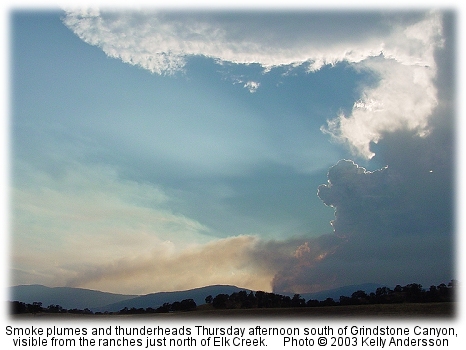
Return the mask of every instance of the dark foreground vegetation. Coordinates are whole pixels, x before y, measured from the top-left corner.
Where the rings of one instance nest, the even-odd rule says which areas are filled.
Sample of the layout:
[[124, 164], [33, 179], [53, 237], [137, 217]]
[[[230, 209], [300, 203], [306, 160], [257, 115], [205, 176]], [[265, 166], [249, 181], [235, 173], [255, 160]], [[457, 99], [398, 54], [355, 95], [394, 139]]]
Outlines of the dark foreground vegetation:
[[[350, 296], [341, 296], [337, 301], [332, 298], [328, 298], [322, 301], [310, 299], [306, 300], [296, 293], [293, 297], [260, 291], [252, 292], [241, 291], [230, 294], [219, 294], [214, 297], [210, 295], [205, 298], [206, 304], [198, 307], [193, 299], [186, 299], [179, 302], [166, 303], [156, 308], [124, 308], [116, 312], [93, 312], [87, 308], [83, 310], [73, 309], [67, 310], [58, 305], [50, 305], [44, 308], [41, 302], [36, 302], [29, 304], [17, 301], [10, 302], [10, 314], [30, 314], [109, 315], [129, 315], [179, 313], [186, 313], [190, 311], [199, 311], [199, 314], [210, 315], [216, 311], [222, 311], [224, 315], [243, 315], [247, 314], [260, 315], [253, 310], [261, 311], [267, 309], [271, 311], [263, 313], [269, 315], [277, 314], [288, 315], [294, 315], [303, 314], [305, 310], [311, 308], [315, 310], [312, 314], [318, 315], [327, 314], [340, 315], [364, 313], [372, 315], [383, 314], [400, 314], [407, 312], [420, 315], [427, 314], [438, 314], [451, 315], [453, 311], [452, 305], [455, 300], [457, 281], [451, 281], [448, 285], [442, 284], [425, 289], [419, 284], [414, 283], [403, 286], [398, 285], [393, 289], [382, 287], [368, 294], [361, 290], [356, 291]], [[272, 311], [277, 309], [283, 310], [279, 313]], [[285, 311], [292, 308], [292, 313]], [[365, 306], [363, 309], [357, 306]]]
[[[376, 288], [376, 291], [369, 294], [361, 290], [356, 291], [350, 296], [341, 296], [337, 302], [332, 298], [328, 298], [322, 301], [311, 299], [307, 301], [298, 294], [291, 297], [273, 293], [268, 293], [259, 291], [254, 293], [238, 292], [230, 295], [220, 294], [211, 300], [213, 307], [219, 309], [266, 308], [310, 307], [334, 306], [353, 305], [384, 304], [403, 303], [421, 303], [444, 302], [450, 302], [454, 301], [455, 288], [456, 283], [452, 280], [448, 285], [442, 284], [438, 286], [431, 286], [428, 290], [424, 290], [421, 285], [415, 283], [404, 286], [397, 285], [393, 290], [387, 287]], [[208, 297], [205, 302], [209, 303], [209, 297]]]

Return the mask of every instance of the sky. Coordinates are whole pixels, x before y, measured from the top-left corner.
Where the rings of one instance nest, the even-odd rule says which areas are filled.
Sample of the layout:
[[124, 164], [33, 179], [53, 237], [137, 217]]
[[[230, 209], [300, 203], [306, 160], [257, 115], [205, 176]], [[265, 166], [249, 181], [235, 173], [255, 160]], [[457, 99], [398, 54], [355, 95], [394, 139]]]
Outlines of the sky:
[[143, 294], [221, 284], [280, 293], [304, 293], [363, 283], [378, 283], [392, 287], [417, 282], [428, 288], [457, 278], [455, 263], [455, 21], [455, 12], [443, 10], [305, 10], [202, 10], [65, 8], [54, 10], [11, 10], [10, 15], [10, 285], [37, 284], [86, 288], [125, 294]]

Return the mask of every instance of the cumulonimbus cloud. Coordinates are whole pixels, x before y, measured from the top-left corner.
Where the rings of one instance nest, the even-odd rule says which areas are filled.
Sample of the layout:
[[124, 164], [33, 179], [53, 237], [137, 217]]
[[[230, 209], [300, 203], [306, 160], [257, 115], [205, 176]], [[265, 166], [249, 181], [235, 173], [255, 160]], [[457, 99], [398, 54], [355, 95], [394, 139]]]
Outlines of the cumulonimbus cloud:
[[[389, 21], [362, 28], [354, 21], [342, 20], [342, 14], [328, 14], [314, 15], [305, 22], [296, 20], [299, 25], [294, 25], [285, 17], [275, 17], [268, 21], [261, 21], [255, 16], [232, 16], [219, 19], [219, 14], [200, 12], [162, 12], [148, 9], [136, 11], [85, 9], [68, 9], [63, 23], [84, 41], [99, 47], [110, 57], [121, 59], [125, 63], [139, 66], [153, 73], [170, 75], [183, 69], [190, 56], [206, 56], [220, 62], [261, 65], [266, 71], [278, 66], [307, 64], [310, 72], [318, 70], [323, 66], [345, 61], [360, 69], [372, 72], [378, 79], [378, 85], [364, 87], [350, 114], [329, 117], [327, 126], [322, 127], [322, 131], [331, 135], [333, 139], [348, 144], [355, 154], [367, 158], [374, 157], [374, 152], [370, 148], [371, 143], [378, 143], [384, 132], [403, 129], [416, 130], [421, 137], [429, 132], [428, 118], [437, 104], [437, 92], [434, 81], [436, 76], [435, 50], [442, 46], [442, 18], [440, 13], [428, 12], [424, 18], [414, 23], [395, 23], [395, 16]], [[253, 92], [259, 87], [258, 83], [246, 83], [244, 87]]]
[[337, 118], [329, 119], [327, 127], [321, 127], [322, 131], [328, 133], [336, 140], [348, 143], [355, 154], [371, 159], [375, 154], [370, 148], [371, 143], [378, 143], [384, 133], [400, 130], [415, 130], [420, 137], [425, 136], [430, 132], [429, 119], [438, 103], [435, 82], [437, 67], [435, 60], [435, 51], [443, 46], [441, 15], [431, 12], [425, 19], [401, 31], [397, 30], [389, 37], [379, 57], [368, 57], [356, 65], [362, 69], [367, 69], [379, 76], [379, 82], [375, 87], [364, 89], [361, 98], [355, 102], [351, 113], [348, 117], [342, 113]]
[[[453, 251], [452, 193], [450, 189], [451, 166], [439, 166], [437, 160], [426, 161], [423, 155], [433, 155], [432, 150], [441, 144], [451, 147], [442, 136], [436, 135], [435, 131], [427, 138], [414, 137], [409, 141], [412, 154], [404, 152], [402, 147], [397, 148], [397, 164], [374, 171], [369, 171], [350, 160], [342, 160], [328, 170], [328, 183], [319, 186], [318, 195], [326, 205], [335, 207], [335, 218], [332, 223], [334, 233], [312, 238], [297, 247], [295, 253], [282, 261], [282, 268], [278, 268], [273, 280], [273, 289], [278, 292], [310, 292], [334, 288], [338, 286], [371, 282], [387, 284], [429, 283], [447, 281], [453, 278]], [[399, 137], [387, 137], [390, 143], [399, 142]]]
[[[375, 156], [370, 144], [379, 142], [385, 133], [408, 129], [423, 138], [431, 133], [429, 119], [437, 104], [435, 51], [442, 47], [442, 15], [432, 11], [414, 23], [384, 26], [385, 31], [370, 28], [355, 39], [350, 34], [321, 37], [307, 30], [295, 31], [288, 37], [271, 25], [263, 27], [247, 22], [255, 17], [247, 17], [241, 26], [237, 20], [221, 21], [207, 13], [196, 14], [137, 11], [69, 10], [63, 22], [84, 41], [101, 48], [107, 55], [157, 74], [171, 74], [184, 69], [189, 56], [202, 55], [219, 61], [243, 64], [257, 63], [266, 71], [278, 66], [307, 64], [311, 73], [326, 65], [347, 62], [355, 69], [371, 72], [377, 82], [363, 87], [349, 115], [331, 116], [322, 130], [336, 140], [348, 144], [356, 154], [366, 158]], [[155, 252], [113, 260], [110, 264], [96, 262], [69, 280], [69, 284], [93, 286], [117, 284], [124, 277], [132, 276], [140, 282], [151, 267], [172, 268], [171, 273], [191, 275], [185, 264], [188, 260], [195, 267], [200, 281], [202, 270], [213, 268], [211, 275], [226, 283], [249, 281], [249, 288], [259, 285], [252, 282], [256, 274], [271, 279], [275, 292], [304, 292], [334, 287], [336, 282], [342, 284], [364, 278], [359, 282], [377, 281], [375, 273], [385, 272], [396, 280], [397, 269], [412, 263], [413, 272], [409, 277], [421, 273], [428, 260], [422, 251], [434, 252], [439, 243], [434, 233], [423, 234], [412, 215], [424, 215], [428, 210], [416, 210], [415, 195], [410, 196], [409, 179], [387, 167], [371, 173], [351, 161], [342, 161], [329, 171], [329, 182], [318, 190], [323, 202], [336, 208], [335, 233], [309, 239], [264, 242], [248, 236], [230, 238], [183, 250], [171, 255], [158, 256]], [[440, 240], [442, 249], [436, 260], [447, 266], [448, 241], [447, 237]], [[219, 269], [202, 259], [210, 254], [231, 267]], [[373, 254], [385, 253], [381, 263]], [[256, 89], [260, 86], [246, 83], [244, 87]], [[404, 232], [412, 234], [408, 237], [395, 235]], [[401, 252], [396, 247], [402, 244], [407, 248]], [[167, 279], [158, 281], [172, 287]], [[196, 285], [177, 285], [186, 288]], [[246, 274], [244, 266], [251, 266]]]

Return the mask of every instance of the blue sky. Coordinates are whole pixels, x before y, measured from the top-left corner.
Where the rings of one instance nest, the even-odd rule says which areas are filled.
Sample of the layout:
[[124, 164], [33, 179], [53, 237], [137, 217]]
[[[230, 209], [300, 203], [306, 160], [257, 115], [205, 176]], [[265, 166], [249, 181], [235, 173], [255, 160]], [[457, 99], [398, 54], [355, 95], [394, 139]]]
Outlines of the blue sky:
[[405, 284], [409, 283], [438, 284], [453, 279], [453, 145], [454, 116], [453, 49], [454, 16], [447, 12], [418, 11], [414, 12], [210, 11], [156, 11], [150, 8], [143, 10], [12, 11], [10, 19], [11, 109], [11, 284], [39, 284], [88, 288], [120, 293], [145, 293], [192, 288], [210, 284], [232, 284], [256, 290], [303, 293], [357, 283]]

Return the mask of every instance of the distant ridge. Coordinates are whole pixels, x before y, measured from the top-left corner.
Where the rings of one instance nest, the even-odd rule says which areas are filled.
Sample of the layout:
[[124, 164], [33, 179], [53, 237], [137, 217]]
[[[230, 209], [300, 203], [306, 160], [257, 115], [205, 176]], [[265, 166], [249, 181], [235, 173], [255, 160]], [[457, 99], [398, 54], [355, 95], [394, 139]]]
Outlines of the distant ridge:
[[128, 299], [132, 299], [138, 295], [124, 295], [79, 288], [63, 287], [48, 287], [41, 285], [20, 285], [9, 288], [9, 301], [20, 301], [25, 303], [42, 302], [42, 307], [47, 307], [50, 305], [59, 305], [66, 309], [90, 309], [111, 303], [119, 302]]
[[20, 285], [9, 288], [9, 301], [18, 301], [30, 304], [34, 302], [42, 302], [42, 306], [46, 308], [50, 305], [59, 305], [66, 309], [83, 309], [87, 308], [94, 312], [118, 311], [124, 308], [156, 308], [166, 303], [172, 303], [176, 301], [181, 301], [185, 299], [193, 299], [199, 305], [204, 304], [206, 296], [211, 295], [214, 297], [219, 294], [230, 294], [244, 290], [248, 292], [251, 290], [229, 285], [216, 285], [197, 288], [188, 290], [171, 292], [159, 292], [140, 296], [136, 295], [123, 295], [79, 288], [61, 287], [54, 287], [52, 288], [41, 285]]
[[[79, 288], [63, 287], [48, 287], [41, 285], [19, 285], [19, 286], [10, 287], [9, 301], [18, 301], [30, 304], [34, 302], [42, 302], [42, 306], [46, 308], [50, 305], [59, 305], [66, 309], [78, 309], [83, 310], [87, 308], [94, 312], [115, 312], [127, 308], [145, 309], [150, 307], [155, 309], [165, 303], [172, 303], [176, 301], [181, 301], [185, 299], [193, 299], [197, 305], [201, 305], [205, 303], [205, 298], [210, 295], [214, 297], [220, 294], [230, 294], [241, 291], [251, 292], [251, 290], [230, 285], [214, 285], [180, 291], [168, 292], [160, 292], [143, 295], [124, 295]], [[304, 293], [299, 295], [306, 300], [313, 299], [321, 301], [330, 297], [336, 301], [342, 296], [346, 296], [350, 297], [355, 291], [362, 290], [367, 293], [374, 292], [379, 287], [383, 287], [383, 285], [370, 283], [356, 285], [346, 286], [330, 290], [313, 293]]]
[[125, 307], [129, 308], [146, 308], [150, 307], [155, 308], [161, 306], [165, 303], [172, 303], [176, 301], [181, 301], [185, 299], [193, 299], [197, 305], [205, 304], [205, 298], [210, 295], [214, 297], [220, 294], [226, 294], [230, 295], [235, 292], [244, 291], [250, 292], [251, 290], [230, 285], [215, 285], [211, 286], [207, 286], [183, 291], [167, 292], [159, 292], [136, 297], [135, 298], [107, 305], [97, 309], [94, 311], [119, 311]]

